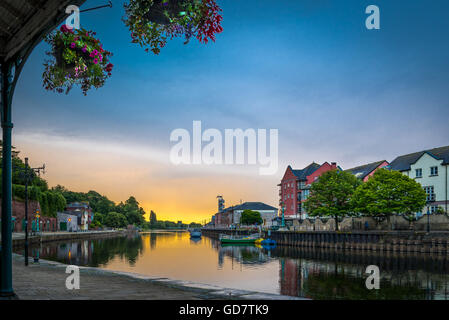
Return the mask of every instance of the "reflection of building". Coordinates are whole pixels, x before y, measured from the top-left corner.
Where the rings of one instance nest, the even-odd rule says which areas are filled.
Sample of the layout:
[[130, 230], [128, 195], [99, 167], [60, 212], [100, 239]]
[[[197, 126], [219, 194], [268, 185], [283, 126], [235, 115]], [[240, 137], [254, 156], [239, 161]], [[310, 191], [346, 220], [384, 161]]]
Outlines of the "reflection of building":
[[78, 265], [88, 265], [92, 259], [93, 251], [93, 247], [90, 240], [84, 240], [84, 241], [64, 243], [59, 245], [57, 249], [57, 256], [59, 260], [64, 261]]
[[254, 246], [219, 246], [218, 249], [219, 265], [221, 266], [223, 263], [223, 257], [225, 256], [229, 257], [234, 261], [238, 262], [242, 264], [262, 264], [268, 262], [270, 258], [262, 249]]
[[295, 296], [299, 296], [302, 285], [300, 261], [292, 259], [284, 258], [280, 258], [280, 273], [279, 280], [280, 290], [280, 294], [284, 295]]

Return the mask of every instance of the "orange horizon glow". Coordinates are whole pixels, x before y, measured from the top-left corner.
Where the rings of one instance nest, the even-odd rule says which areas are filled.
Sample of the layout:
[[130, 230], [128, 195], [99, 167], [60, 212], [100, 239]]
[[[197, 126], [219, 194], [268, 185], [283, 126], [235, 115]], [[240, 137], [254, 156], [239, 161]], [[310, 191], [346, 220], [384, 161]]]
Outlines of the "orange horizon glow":
[[158, 220], [181, 221], [188, 224], [192, 222], [201, 223], [210, 221], [212, 215], [217, 212], [217, 195], [222, 195], [229, 206], [248, 201], [260, 201], [277, 207], [278, 195], [277, 183], [280, 178], [276, 176], [263, 177], [257, 174], [246, 174], [245, 170], [234, 172], [227, 168], [195, 167], [191, 166], [177, 167], [169, 162], [168, 153], [158, 156], [158, 150], [138, 154], [106, 144], [74, 141], [66, 139], [57, 140], [50, 136], [42, 137], [19, 136], [15, 137], [13, 143], [20, 152], [19, 157], [29, 157], [31, 166], [46, 164], [46, 174], [42, 176], [52, 188], [59, 184], [74, 192], [86, 192], [93, 190], [107, 197], [117, 204], [126, 201], [130, 196], [134, 196], [145, 211], [147, 221], [151, 210], [155, 212]]

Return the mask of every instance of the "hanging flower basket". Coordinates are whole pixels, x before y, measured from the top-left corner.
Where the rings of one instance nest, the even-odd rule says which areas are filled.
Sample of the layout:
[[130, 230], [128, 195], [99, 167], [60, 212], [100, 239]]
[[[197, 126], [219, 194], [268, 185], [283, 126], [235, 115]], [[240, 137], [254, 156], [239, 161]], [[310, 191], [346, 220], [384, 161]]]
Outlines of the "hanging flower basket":
[[166, 24], [170, 24], [172, 17], [179, 17], [183, 15], [185, 6], [194, 2], [193, 0], [153, 0], [151, 5], [147, 12], [144, 16], [145, 19], [154, 23], [168, 25]]
[[80, 85], [84, 95], [86, 95], [88, 90], [92, 87], [98, 88], [102, 86], [107, 78], [111, 76], [113, 65], [108, 61], [112, 53], [103, 49], [102, 45], [98, 39], [94, 38], [95, 33], [91, 31], [87, 31], [83, 29], [76, 30], [68, 29], [64, 24], [60, 29], [46, 37], [45, 41], [51, 45], [52, 50], [46, 53], [52, 58], [44, 64], [45, 68], [43, 75], [43, 85], [46, 89], [60, 93], [64, 92], [68, 93], [74, 85]]
[[137, 43], [143, 47], [150, 47], [145, 49], [148, 53], [150, 49], [154, 54], [159, 54], [161, 48], [165, 46], [168, 39], [172, 39], [176, 37], [185, 37], [185, 45], [193, 37], [197, 38], [201, 43], [208, 43], [209, 40], [215, 41], [217, 33], [221, 33], [223, 29], [221, 25], [222, 17], [219, 13], [223, 10], [217, 5], [216, 0], [130, 0], [129, 4], [124, 4], [126, 15], [123, 20], [125, 24], [130, 30], [133, 43]]

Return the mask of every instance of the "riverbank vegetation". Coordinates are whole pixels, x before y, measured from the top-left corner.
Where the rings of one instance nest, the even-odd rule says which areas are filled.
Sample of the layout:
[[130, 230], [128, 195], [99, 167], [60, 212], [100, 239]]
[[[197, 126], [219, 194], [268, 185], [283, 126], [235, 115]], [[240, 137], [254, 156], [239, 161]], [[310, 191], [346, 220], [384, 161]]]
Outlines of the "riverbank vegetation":
[[[47, 181], [38, 176], [32, 169], [27, 172], [29, 176], [28, 181], [28, 199], [38, 201], [40, 205], [42, 215], [49, 217], [56, 217], [58, 211], [62, 211], [66, 206], [66, 200], [62, 195], [49, 189]], [[24, 174], [25, 163], [19, 156], [20, 151], [14, 150], [12, 153], [12, 163], [13, 167], [12, 174], [12, 195], [14, 200], [21, 202], [25, 201], [25, 188], [26, 178]], [[0, 160], [0, 178], [2, 174], [1, 163], [1, 157]], [[0, 194], [3, 186], [0, 183]]]

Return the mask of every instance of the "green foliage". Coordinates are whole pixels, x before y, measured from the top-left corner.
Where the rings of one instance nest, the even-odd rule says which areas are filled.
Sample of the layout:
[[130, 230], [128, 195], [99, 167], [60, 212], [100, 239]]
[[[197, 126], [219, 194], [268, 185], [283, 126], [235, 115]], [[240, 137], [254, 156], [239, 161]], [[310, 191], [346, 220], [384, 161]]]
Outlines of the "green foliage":
[[263, 220], [260, 213], [257, 211], [248, 210], [244, 210], [241, 215], [240, 219], [240, 223], [246, 225], [260, 224], [264, 221]]
[[[43, 216], [56, 217], [58, 211], [63, 211], [66, 206], [66, 201], [62, 194], [50, 190], [48, 191], [42, 191], [40, 187], [34, 186], [28, 186], [28, 199], [38, 201], [40, 205]], [[13, 196], [17, 199], [23, 201], [25, 200], [25, 186], [21, 185], [13, 184], [12, 189]]]
[[98, 212], [97, 212], [93, 214], [95, 215], [94, 216], [92, 222], [93, 223], [94, 223], [100, 227], [103, 225], [104, 221], [106, 215], [104, 215]]
[[356, 211], [373, 216], [385, 216], [389, 217], [393, 214], [409, 214], [421, 211], [426, 203], [426, 194], [422, 187], [419, 183], [397, 171], [391, 171], [384, 169], [379, 169], [374, 174], [367, 182], [358, 187], [353, 196], [351, 202]]
[[128, 224], [126, 217], [123, 214], [115, 212], [109, 212], [104, 218], [104, 225], [114, 228], [122, 228], [127, 226]]
[[331, 170], [322, 174], [318, 180], [312, 183], [309, 198], [305, 201], [304, 206], [310, 216], [330, 216], [336, 218], [347, 215], [352, 212], [352, 207], [350, 201], [350, 197], [361, 183], [355, 176], [348, 172], [335, 170]]

